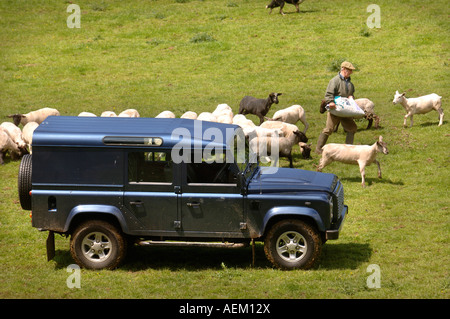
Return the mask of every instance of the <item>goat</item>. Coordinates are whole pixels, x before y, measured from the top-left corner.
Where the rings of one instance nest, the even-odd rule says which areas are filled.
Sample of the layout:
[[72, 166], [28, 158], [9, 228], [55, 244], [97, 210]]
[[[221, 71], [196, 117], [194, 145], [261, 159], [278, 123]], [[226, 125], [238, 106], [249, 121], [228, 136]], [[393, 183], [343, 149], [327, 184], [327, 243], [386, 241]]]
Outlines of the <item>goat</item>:
[[266, 6], [266, 10], [267, 8], [271, 8], [270, 9], [269, 15], [271, 13], [273, 8], [280, 7], [280, 14], [284, 15], [285, 14], [282, 10], [286, 2], [287, 3], [295, 5], [296, 9], [296, 12], [299, 13], [299, 5], [305, 0], [272, 0], [271, 3]]
[[305, 112], [302, 106], [298, 105], [293, 105], [289, 107], [281, 110], [276, 111], [271, 120], [276, 121], [281, 121], [286, 123], [295, 124], [300, 120], [303, 124], [305, 126], [303, 132], [305, 134], [309, 126], [308, 122], [307, 124]]
[[413, 125], [413, 114], [424, 114], [434, 110], [439, 113], [439, 122], [438, 126], [441, 126], [443, 123], [444, 112], [441, 106], [441, 99], [442, 97], [434, 93], [427, 95], [415, 98], [406, 98], [404, 93], [400, 94], [397, 90], [393, 100], [393, 104], [400, 103], [405, 109], [407, 113], [404, 118], [404, 126], [406, 127], [407, 118], [410, 117], [410, 127], [414, 126]]
[[8, 152], [10, 152], [10, 155], [13, 160], [19, 159], [22, 154], [18, 146], [11, 138], [7, 132], [3, 127], [0, 127], [0, 165], [4, 165], [4, 155]]
[[[301, 132], [297, 130], [292, 134], [288, 137], [282, 136], [264, 136], [252, 138], [249, 143], [249, 146], [253, 153], [257, 154], [259, 156], [265, 156], [267, 155], [273, 157], [274, 155], [278, 155], [275, 162], [277, 163], [278, 157], [287, 157], [290, 163], [288, 167], [293, 168], [292, 151], [292, 146], [301, 142], [307, 142], [307, 137]], [[278, 154], [272, 154], [271, 155], [272, 148], [278, 146]]]
[[39, 125], [38, 123], [34, 122], [28, 122], [24, 127], [22, 133], [24, 142], [28, 145], [30, 155], [31, 153], [32, 155], [32, 139], [34, 131]]
[[372, 145], [360, 145], [338, 144], [333, 143], [327, 144], [323, 147], [322, 157], [317, 168], [319, 172], [326, 166], [335, 161], [336, 161], [348, 164], [358, 164], [359, 166], [362, 179], [362, 186], [365, 187], [365, 167], [375, 162], [378, 167], [378, 177], [382, 179], [380, 163], [376, 160], [376, 156], [379, 151], [386, 155], [389, 153], [387, 145], [383, 140], [382, 136], [379, 136], [379, 139]]
[[136, 118], [140, 117], [140, 115], [138, 111], [134, 109], [129, 109], [125, 110], [118, 115], [118, 117], [131, 117]]
[[60, 115], [59, 111], [53, 108], [44, 108], [34, 111], [32, 111], [26, 114], [18, 114], [8, 115], [9, 118], [13, 118], [13, 123], [17, 126], [19, 126], [19, 124], [25, 125], [29, 122], [36, 122], [40, 124], [49, 116], [58, 116]]
[[259, 117], [260, 121], [260, 126], [264, 121], [264, 117], [268, 112], [272, 104], [279, 104], [278, 97], [282, 95], [282, 93], [270, 93], [268, 99], [258, 99], [250, 96], [246, 96], [241, 100], [238, 114], [253, 114]]

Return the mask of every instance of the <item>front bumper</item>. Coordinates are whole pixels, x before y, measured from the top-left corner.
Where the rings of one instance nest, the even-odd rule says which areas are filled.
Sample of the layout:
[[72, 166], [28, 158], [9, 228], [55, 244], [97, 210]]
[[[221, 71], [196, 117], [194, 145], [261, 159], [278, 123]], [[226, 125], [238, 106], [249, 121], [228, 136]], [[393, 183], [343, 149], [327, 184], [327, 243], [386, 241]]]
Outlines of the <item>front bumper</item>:
[[338, 223], [336, 223], [334, 228], [326, 231], [325, 236], [326, 240], [336, 240], [339, 238], [339, 234], [343, 226], [345, 218], [348, 212], [348, 206], [346, 205], [345, 204], [340, 215], [340, 219], [339, 219]]

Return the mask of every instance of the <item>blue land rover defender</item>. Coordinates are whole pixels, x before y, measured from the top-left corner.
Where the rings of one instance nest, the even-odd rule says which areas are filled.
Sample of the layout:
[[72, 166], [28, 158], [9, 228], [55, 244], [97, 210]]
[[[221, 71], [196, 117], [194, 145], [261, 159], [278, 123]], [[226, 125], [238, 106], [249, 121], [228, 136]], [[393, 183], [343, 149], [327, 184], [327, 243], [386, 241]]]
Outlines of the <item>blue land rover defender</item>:
[[344, 202], [344, 187], [335, 175], [292, 168], [272, 168], [262, 167], [249, 157], [248, 145], [239, 126], [187, 119], [128, 118], [99, 118], [54, 116], [48, 118], [33, 132], [33, 154], [24, 156], [20, 166], [18, 183], [20, 203], [23, 209], [32, 211], [32, 226], [42, 231], [49, 231], [47, 242], [48, 260], [55, 255], [54, 233], [70, 236], [70, 252], [76, 263], [89, 269], [114, 268], [124, 261], [129, 243], [149, 244], [207, 244], [240, 245], [263, 241], [265, 253], [269, 261], [281, 269], [310, 269], [319, 259], [322, 244], [327, 240], [337, 239], [348, 209]]

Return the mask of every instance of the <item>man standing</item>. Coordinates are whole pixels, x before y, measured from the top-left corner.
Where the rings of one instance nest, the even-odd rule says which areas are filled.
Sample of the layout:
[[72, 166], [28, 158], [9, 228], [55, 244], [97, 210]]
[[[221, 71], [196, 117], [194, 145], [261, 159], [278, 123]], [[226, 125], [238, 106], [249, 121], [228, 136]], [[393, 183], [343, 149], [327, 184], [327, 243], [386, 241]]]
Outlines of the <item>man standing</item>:
[[[350, 62], [344, 61], [341, 65], [341, 70], [335, 77], [331, 79], [327, 87], [325, 97], [325, 105], [328, 105], [331, 110], [336, 108], [334, 101], [335, 96], [339, 96], [353, 99], [354, 92], [355, 90], [351, 80], [350, 76], [355, 68]], [[352, 118], [339, 117], [328, 112], [327, 113], [326, 127], [322, 131], [318, 139], [316, 150], [317, 153], [322, 153], [322, 147], [325, 145], [328, 138], [332, 133], [337, 125], [341, 123], [344, 129], [347, 134], [345, 144], [353, 144], [354, 136], [357, 130], [357, 126]]]

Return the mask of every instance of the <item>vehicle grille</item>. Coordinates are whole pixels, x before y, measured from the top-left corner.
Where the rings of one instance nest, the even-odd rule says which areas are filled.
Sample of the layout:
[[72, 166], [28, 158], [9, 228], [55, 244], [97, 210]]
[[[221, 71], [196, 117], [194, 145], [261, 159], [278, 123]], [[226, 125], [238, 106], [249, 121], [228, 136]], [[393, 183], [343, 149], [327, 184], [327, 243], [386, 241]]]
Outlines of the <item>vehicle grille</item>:
[[337, 202], [338, 213], [340, 213], [344, 207], [344, 188], [341, 182], [338, 182], [334, 192], [336, 196]]

